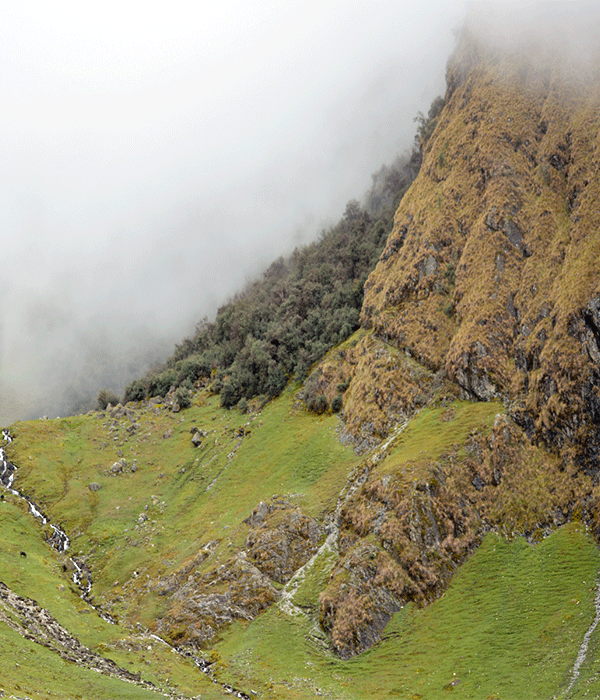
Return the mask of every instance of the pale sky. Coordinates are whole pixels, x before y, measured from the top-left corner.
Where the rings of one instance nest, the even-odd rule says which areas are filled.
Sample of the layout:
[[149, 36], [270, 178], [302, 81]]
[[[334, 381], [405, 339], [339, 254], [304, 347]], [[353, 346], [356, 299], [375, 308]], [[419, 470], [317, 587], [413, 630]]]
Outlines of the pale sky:
[[144, 353], [168, 353], [196, 324], [277, 256], [316, 236], [323, 226], [340, 218], [348, 199], [362, 197], [375, 170], [412, 146], [415, 115], [445, 90], [445, 65], [464, 15], [463, 2], [366, 0], [187, 2], [53, 2], [1, 2], [0, 45], [0, 239], [2, 254], [0, 281], [0, 425], [20, 417], [60, 411], [65, 389], [71, 396], [110, 385], [120, 393], [124, 381], [141, 374]]

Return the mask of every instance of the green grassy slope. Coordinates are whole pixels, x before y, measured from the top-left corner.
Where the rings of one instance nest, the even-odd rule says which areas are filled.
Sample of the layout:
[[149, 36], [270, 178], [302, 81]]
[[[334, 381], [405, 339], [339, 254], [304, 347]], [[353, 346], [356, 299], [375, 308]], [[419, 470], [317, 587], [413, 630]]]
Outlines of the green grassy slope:
[[[345, 662], [324, 651], [313, 631], [314, 620], [309, 617], [290, 618], [273, 609], [248, 626], [237, 625], [218, 646], [225, 667], [237, 669], [240, 678], [252, 673], [268, 697], [307, 698], [317, 689], [325, 697], [356, 699], [381, 697], [438, 699], [447, 697], [488, 698], [550, 699], [568, 683], [571, 668], [584, 635], [595, 614], [593, 605], [600, 553], [584, 527], [570, 523], [534, 547], [521, 538], [509, 542], [490, 532], [475, 555], [459, 570], [445, 596], [422, 610], [410, 604], [394, 616], [380, 644], [356, 658]], [[582, 697], [588, 689], [592, 698], [598, 687], [597, 673], [589, 684], [584, 672], [570, 697]], [[594, 634], [591, 657], [585, 667], [587, 674], [594, 674], [599, 642]]]
[[[142, 633], [160, 619], [176, 626], [179, 609], [168, 596], [160, 595], [156, 583], [189, 565], [209, 542], [212, 553], [193, 569], [200, 575], [227, 562], [243, 548], [249, 528], [243, 521], [259, 502], [278, 494], [321, 521], [332, 510], [349, 474], [370, 456], [359, 457], [337, 439], [338, 417], [306, 414], [291, 389], [258, 414], [246, 415], [219, 408], [216, 397], [198, 393], [193, 407], [176, 415], [161, 407], [134, 408], [130, 418], [111, 419], [99, 413], [53, 421], [17, 423], [9, 453], [19, 468], [16, 486], [29, 494], [73, 536], [73, 551], [88, 561], [94, 580], [93, 597], [120, 619], [118, 627], [105, 623], [78, 596], [62, 566], [65, 559], [43, 543], [42, 529], [11, 496], [0, 503], [2, 580], [19, 594], [34, 598], [86, 645], [165, 689], [170, 686], [189, 696], [218, 697], [221, 692], [190, 663]], [[322, 552], [301, 582], [292, 601], [303, 611], [293, 617], [275, 604], [252, 621], [239, 621], [219, 631], [207, 652], [219, 680], [267, 698], [307, 698], [319, 693], [332, 698], [439, 698], [451, 693], [467, 698], [551, 698], [566, 685], [581, 641], [594, 616], [593, 604], [600, 554], [585, 527], [572, 522], [533, 547], [520, 537], [509, 542], [490, 532], [477, 552], [459, 569], [445, 595], [424, 609], [410, 603], [392, 617], [379, 644], [352, 660], [342, 661], [333, 655], [319, 624], [319, 598], [339, 557], [335, 549]], [[26, 641], [0, 621], [0, 667], [5, 691], [30, 697], [150, 697], [150, 692], [66, 663], [46, 649]], [[420, 413], [373, 468], [373, 479], [392, 474], [408, 482], [426, 476], [429, 463], [460, 447], [476, 430], [489, 435], [499, 404], [457, 403], [430, 406]], [[600, 683], [593, 669], [599, 651], [594, 633], [587, 662], [570, 697], [583, 697], [581, 689], [595, 689]], [[192, 425], [208, 433], [201, 448], [191, 446]], [[110, 469], [121, 453], [128, 463], [121, 474]], [[23, 663], [15, 667], [14, 648], [23, 649]], [[89, 491], [92, 481], [102, 485], [99, 491]], [[138, 525], [139, 514], [147, 513], [147, 520]], [[136, 459], [137, 472], [127, 471]]]
[[[333, 416], [313, 417], [295, 406], [294, 390], [290, 389], [259, 416], [246, 416], [218, 408], [218, 398], [201, 394], [193, 407], [177, 415], [159, 406], [154, 410], [135, 411], [136, 436], [126, 432], [132, 422], [126, 418], [114, 421], [97, 414], [53, 421], [16, 424], [11, 456], [19, 466], [18, 484], [73, 535], [73, 550], [88, 555], [94, 574], [96, 596], [111, 603], [123, 594], [123, 585], [132, 579], [133, 571], [151, 578], [176, 568], [209, 542], [220, 541], [212, 560], [224, 557], [243, 543], [248, 529], [242, 522], [259, 502], [277, 494], [285, 495], [313, 516], [334, 509], [337, 495], [358, 458], [349, 448], [344, 448], [336, 439], [337, 418]], [[192, 447], [190, 430], [194, 425], [208, 433], [201, 448]], [[113, 474], [110, 467], [123, 455], [129, 464], [123, 473]], [[100, 491], [90, 491], [89, 483], [100, 483]], [[143, 512], [148, 520], [141, 526], [137, 522]], [[128, 471], [136, 459], [137, 472]]]
[[[80, 598], [68, 575], [63, 572], [59, 557], [44, 543], [38, 524], [19, 502], [10, 495], [0, 502], [0, 579], [20, 596], [34, 599], [54, 616], [60, 624], [87, 646], [131, 672], [140, 672], [143, 679], [168, 692], [171, 682], [188, 695], [200, 693], [205, 697], [220, 697], [210, 682], [200, 674], [191, 662], [173, 654], [171, 650], [135, 630], [127, 629], [107, 623]], [[63, 659], [51, 650], [23, 637], [3, 620], [4, 609], [0, 604], [0, 690], [7, 696], [38, 698], [89, 698], [109, 700], [115, 698], [147, 699], [156, 697], [156, 692], [103, 675]]]
[[[68, 556], [55, 553], [43, 541], [44, 530], [11, 495], [2, 503], [7, 523], [1, 579], [20, 595], [33, 597], [85, 644], [131, 670], [142, 671], [142, 677], [164, 686], [168, 677], [184, 693], [216, 692], [194, 666], [157, 644], [140, 642], [137, 625], [154, 630], [157, 618], [169, 616], [169, 602], [156, 591], [155, 584], [165, 576], [189, 564], [208, 543], [215, 545], [204, 569], [214, 569], [242, 548], [249, 528], [242, 522], [259, 502], [278, 493], [317, 517], [331, 509], [358, 457], [336, 439], [337, 417], [326, 416], [316, 419], [296, 407], [292, 389], [259, 416], [246, 416], [219, 408], [218, 398], [201, 394], [191, 409], [176, 415], [161, 407], [135, 411], [136, 435], [129, 435], [130, 419], [109, 420], [106, 415], [94, 414], [50, 421], [23, 422], [13, 426], [14, 441], [7, 451], [19, 468], [16, 486], [33, 498], [56, 523], [60, 522], [72, 538], [71, 552], [87, 562], [94, 578], [93, 599], [123, 623], [118, 628], [103, 622], [75, 592], [68, 572], [61, 570]], [[192, 447], [190, 426], [201, 428], [208, 434], [200, 448]], [[123, 455], [129, 465], [123, 473], [114, 474], [110, 467]], [[98, 491], [88, 489], [93, 481], [101, 485]], [[147, 520], [139, 526], [138, 516], [147, 513]], [[18, 556], [21, 549], [27, 550], [27, 559]], [[138, 471], [129, 471], [135, 459]]]

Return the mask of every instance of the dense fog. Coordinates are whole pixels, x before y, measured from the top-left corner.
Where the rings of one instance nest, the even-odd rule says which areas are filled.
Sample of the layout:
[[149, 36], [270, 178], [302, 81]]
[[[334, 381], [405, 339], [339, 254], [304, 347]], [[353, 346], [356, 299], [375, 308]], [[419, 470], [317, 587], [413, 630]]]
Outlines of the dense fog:
[[0, 278], [0, 422], [90, 407], [102, 385], [120, 392], [127, 381], [170, 352], [176, 343], [276, 256], [316, 236], [322, 227], [340, 217], [349, 198], [362, 196], [374, 171], [412, 144], [414, 116], [444, 89], [444, 64], [454, 44], [452, 30], [462, 22], [462, 4], [442, 2], [290, 2], [164, 3], [40, 3], [26, 0], [4, 9], [0, 46], [2, 65], [0, 227], [3, 272]]
[[545, 36], [549, 47], [566, 39], [571, 52], [588, 54], [598, 3], [467, 3], [428, 0], [422, 3], [392, 1], [252, 2], [238, 0], [206, 6], [187, 3], [43, 3], [26, 0], [4, 8], [0, 47], [2, 64], [0, 226], [2, 269], [0, 283], [0, 425], [22, 418], [90, 408], [103, 385], [120, 393], [125, 383], [168, 354], [176, 343], [270, 261], [317, 236], [322, 228], [340, 217], [349, 198], [359, 198], [368, 189], [373, 172], [411, 146], [415, 130], [414, 117], [444, 91], [445, 64], [468, 12], [490, 36], [527, 42]]

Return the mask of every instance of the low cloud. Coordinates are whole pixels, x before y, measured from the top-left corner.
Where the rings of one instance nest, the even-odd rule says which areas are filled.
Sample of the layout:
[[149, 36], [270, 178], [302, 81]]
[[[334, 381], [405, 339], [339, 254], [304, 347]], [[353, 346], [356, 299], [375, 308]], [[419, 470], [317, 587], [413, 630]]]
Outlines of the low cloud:
[[0, 423], [87, 407], [103, 385], [120, 392], [128, 381], [165, 356], [194, 326], [276, 257], [317, 236], [322, 226], [339, 219], [349, 198], [362, 196], [377, 168], [411, 146], [416, 112], [427, 110], [433, 98], [444, 91], [445, 64], [454, 44], [453, 30], [463, 22], [463, 3], [331, 2], [311, 3], [230, 2], [202, 12], [181, 1], [130, 10], [112, 1], [99, 8], [80, 3], [40, 4], [26, 0], [7, 10], [0, 33], [3, 165], [0, 169], [0, 237], [2, 261], [0, 289]]

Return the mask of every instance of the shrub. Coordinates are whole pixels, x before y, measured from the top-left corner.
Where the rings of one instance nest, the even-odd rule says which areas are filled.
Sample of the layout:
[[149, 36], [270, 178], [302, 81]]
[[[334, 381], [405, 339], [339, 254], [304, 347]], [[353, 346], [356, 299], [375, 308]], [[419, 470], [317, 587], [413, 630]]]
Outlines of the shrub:
[[319, 415], [325, 413], [328, 409], [328, 403], [326, 398], [324, 394], [319, 394], [308, 402], [308, 406], [309, 410]]
[[229, 382], [222, 385], [220, 394], [221, 398], [221, 406], [224, 408], [231, 408], [237, 404], [241, 397], [235, 387]]
[[331, 406], [331, 408], [332, 412], [337, 413], [342, 409], [343, 405], [343, 401], [342, 394], [337, 394], [332, 401]]
[[449, 284], [453, 287], [455, 284], [455, 278], [456, 268], [453, 263], [449, 263], [446, 268], [443, 274], [444, 279], [448, 281]]
[[148, 388], [147, 392], [150, 397], [154, 397], [159, 396], [164, 397], [170, 390], [171, 386], [176, 385], [176, 380], [177, 376], [175, 370], [172, 368], [164, 371], [151, 377], [148, 384]]
[[191, 383], [195, 382], [202, 376], [210, 376], [210, 366], [208, 360], [203, 356], [193, 355], [178, 362], [175, 367], [177, 374], [177, 379], [180, 384], [187, 380]]
[[191, 404], [191, 399], [188, 390], [180, 386], [175, 393], [175, 400], [179, 405], [181, 409], [188, 408]]
[[103, 388], [100, 391], [97, 398], [97, 402], [99, 410], [105, 410], [109, 404], [116, 405], [119, 403], [119, 399], [117, 395], [110, 389]]
[[143, 401], [147, 396], [147, 385], [146, 381], [142, 379], [132, 381], [126, 388], [123, 399], [123, 403], [127, 403], [130, 401]]

